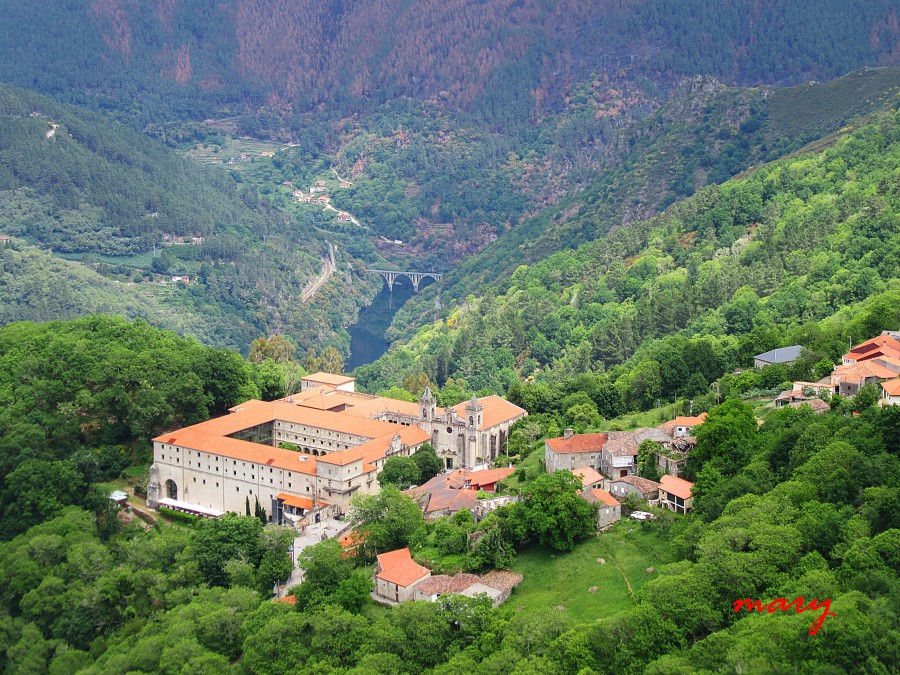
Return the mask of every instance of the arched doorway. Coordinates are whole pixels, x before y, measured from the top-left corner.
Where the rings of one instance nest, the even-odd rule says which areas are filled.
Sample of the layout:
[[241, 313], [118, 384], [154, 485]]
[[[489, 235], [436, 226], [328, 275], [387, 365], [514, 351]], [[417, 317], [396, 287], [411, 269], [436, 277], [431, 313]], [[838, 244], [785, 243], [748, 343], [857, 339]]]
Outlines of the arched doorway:
[[178, 492], [176, 483], [172, 479], [168, 479], [165, 484], [167, 497], [174, 500], [178, 500]]

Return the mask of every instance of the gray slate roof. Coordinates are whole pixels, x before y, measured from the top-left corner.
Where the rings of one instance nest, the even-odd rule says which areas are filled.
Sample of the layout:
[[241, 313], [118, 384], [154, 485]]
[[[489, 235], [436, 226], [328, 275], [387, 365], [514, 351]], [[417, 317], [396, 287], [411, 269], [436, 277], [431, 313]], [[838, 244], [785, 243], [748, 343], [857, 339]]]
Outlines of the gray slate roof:
[[769, 364], [786, 363], [790, 363], [798, 358], [802, 349], [800, 345], [774, 349], [755, 356], [754, 359], [761, 360]]

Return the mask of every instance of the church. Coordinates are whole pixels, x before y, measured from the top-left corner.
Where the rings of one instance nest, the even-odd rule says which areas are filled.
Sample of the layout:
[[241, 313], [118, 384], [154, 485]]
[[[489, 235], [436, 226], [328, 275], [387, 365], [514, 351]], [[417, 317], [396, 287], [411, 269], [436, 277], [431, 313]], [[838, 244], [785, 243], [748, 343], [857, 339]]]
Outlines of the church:
[[409, 455], [426, 442], [432, 445], [448, 470], [487, 464], [505, 452], [510, 426], [528, 413], [497, 395], [479, 398], [441, 409], [427, 388], [417, 404], [356, 392], [354, 378], [318, 372], [303, 379], [300, 393], [272, 402], [250, 400], [231, 409], [230, 414], [153, 438], [154, 458], [148, 490], [149, 507], [166, 506], [199, 515], [212, 515], [229, 511], [241, 513], [259, 503], [273, 522], [296, 522], [308, 516], [317, 519], [346, 512], [354, 495], [376, 493], [379, 488], [376, 477], [388, 457]]

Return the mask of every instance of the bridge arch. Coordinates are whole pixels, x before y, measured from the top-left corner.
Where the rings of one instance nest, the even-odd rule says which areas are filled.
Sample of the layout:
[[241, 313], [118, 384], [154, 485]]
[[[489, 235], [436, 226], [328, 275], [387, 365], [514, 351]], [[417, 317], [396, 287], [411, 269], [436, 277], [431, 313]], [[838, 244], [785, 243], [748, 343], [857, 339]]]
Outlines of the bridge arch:
[[384, 280], [388, 287], [389, 291], [393, 291], [393, 286], [398, 277], [407, 277], [412, 283], [413, 289], [415, 293], [419, 293], [421, 281], [429, 278], [435, 281], [441, 280], [443, 273], [426, 271], [422, 272], [414, 271], [404, 271], [373, 269], [369, 269], [367, 273], [374, 274], [379, 274]]

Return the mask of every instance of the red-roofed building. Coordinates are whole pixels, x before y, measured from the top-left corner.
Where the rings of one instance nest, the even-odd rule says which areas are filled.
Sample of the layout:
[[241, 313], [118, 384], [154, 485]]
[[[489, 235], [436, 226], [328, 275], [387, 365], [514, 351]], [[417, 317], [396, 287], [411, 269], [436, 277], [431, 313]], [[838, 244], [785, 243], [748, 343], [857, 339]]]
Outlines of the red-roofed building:
[[598, 511], [598, 529], [604, 529], [621, 519], [621, 505], [619, 501], [604, 489], [596, 488], [581, 493], [583, 498], [592, 503], [597, 505]]
[[897, 378], [885, 381], [881, 383], [882, 391], [882, 397], [883, 405], [900, 405], [900, 378]]
[[685, 513], [692, 508], [692, 495], [693, 483], [670, 475], [666, 475], [661, 478], [659, 492], [660, 504], [678, 513]]
[[896, 358], [900, 358], [900, 332], [894, 331], [883, 331], [881, 334], [866, 341], [852, 348], [848, 353], [843, 355], [842, 360], [843, 365], [849, 365], [876, 358], [883, 356], [888, 356]]
[[606, 433], [588, 434], [574, 434], [572, 429], [566, 429], [562, 437], [550, 438], [545, 440], [545, 460], [548, 473], [563, 469], [573, 470], [585, 466], [596, 467], [600, 466], [601, 454], [608, 437]]
[[658, 426], [658, 428], [669, 432], [673, 438], [678, 438], [686, 436], [692, 436], [694, 428], [702, 424], [708, 414], [704, 412], [697, 416], [690, 417], [688, 416], [679, 416]]
[[595, 488], [602, 488], [604, 484], [604, 476], [597, 471], [593, 467], [587, 466], [572, 469], [572, 473], [581, 480], [583, 490], [591, 490]]
[[431, 576], [431, 571], [427, 568], [416, 563], [412, 559], [408, 547], [382, 554], [377, 556], [377, 562], [374, 573], [375, 588], [374, 593], [375, 599], [393, 603], [397, 603], [413, 599], [413, 588], [415, 584]]

